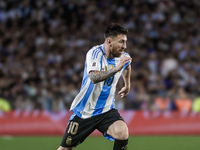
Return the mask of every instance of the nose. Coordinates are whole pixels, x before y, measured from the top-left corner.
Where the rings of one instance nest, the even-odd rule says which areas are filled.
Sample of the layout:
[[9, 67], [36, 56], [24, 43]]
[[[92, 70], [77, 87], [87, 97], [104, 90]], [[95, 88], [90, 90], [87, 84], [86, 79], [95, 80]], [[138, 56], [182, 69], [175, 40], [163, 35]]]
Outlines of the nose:
[[123, 49], [126, 49], [127, 47], [126, 42], [124, 42], [122, 46]]

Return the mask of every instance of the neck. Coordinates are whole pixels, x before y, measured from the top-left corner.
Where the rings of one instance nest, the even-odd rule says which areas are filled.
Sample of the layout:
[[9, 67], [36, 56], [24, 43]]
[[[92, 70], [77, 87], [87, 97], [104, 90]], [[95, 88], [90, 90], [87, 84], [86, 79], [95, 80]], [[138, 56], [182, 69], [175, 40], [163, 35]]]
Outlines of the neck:
[[109, 46], [109, 44], [108, 46], [105, 42], [104, 47], [106, 55], [109, 59], [113, 59], [114, 58], [112, 54], [111, 55], [111, 50]]

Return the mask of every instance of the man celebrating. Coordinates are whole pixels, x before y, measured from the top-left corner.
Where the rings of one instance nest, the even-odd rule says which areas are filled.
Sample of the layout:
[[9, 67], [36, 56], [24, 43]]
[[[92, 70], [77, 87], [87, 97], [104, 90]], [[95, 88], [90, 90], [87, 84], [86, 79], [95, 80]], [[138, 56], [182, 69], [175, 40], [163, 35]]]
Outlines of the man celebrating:
[[73, 102], [70, 109], [73, 111], [73, 115], [70, 118], [61, 145], [57, 150], [73, 150], [77, 145], [81, 143], [97, 128], [107, 139], [111, 140], [115, 140], [113, 150], [127, 150], [128, 139], [129, 135], [127, 126], [123, 119], [118, 112], [114, 107], [116, 86], [121, 75], [123, 75], [125, 85], [118, 93], [122, 98], [128, 94], [130, 90], [130, 81], [131, 69], [130, 65], [131, 61], [131, 57], [124, 51], [126, 48], [127, 35], [128, 31], [119, 25], [117, 24], [111, 24], [106, 30], [104, 36], [105, 36], [105, 40], [104, 44], [96, 46], [89, 50], [86, 56], [84, 75], [82, 85], [80, 92], [76, 97]]

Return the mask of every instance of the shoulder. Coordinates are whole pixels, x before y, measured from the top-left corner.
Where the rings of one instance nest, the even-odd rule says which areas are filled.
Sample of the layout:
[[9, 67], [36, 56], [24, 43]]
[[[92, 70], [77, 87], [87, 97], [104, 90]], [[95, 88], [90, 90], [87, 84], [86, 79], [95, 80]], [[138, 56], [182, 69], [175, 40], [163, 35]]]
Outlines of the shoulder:
[[100, 45], [99, 45], [92, 47], [87, 53], [87, 58], [92, 59], [96, 59], [100, 56], [98, 55], [103, 55], [103, 53], [100, 47]]

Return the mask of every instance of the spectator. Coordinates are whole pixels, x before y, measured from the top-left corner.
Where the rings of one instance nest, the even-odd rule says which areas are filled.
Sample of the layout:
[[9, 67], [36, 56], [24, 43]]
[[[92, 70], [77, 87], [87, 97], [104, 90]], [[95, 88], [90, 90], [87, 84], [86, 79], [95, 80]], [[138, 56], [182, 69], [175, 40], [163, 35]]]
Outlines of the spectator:
[[160, 97], [159, 95], [155, 100], [155, 107], [154, 105], [155, 109], [155, 113], [154, 116], [157, 117], [161, 115], [163, 112], [165, 117], [170, 117], [171, 105], [171, 100], [169, 99], [167, 94], [165, 93], [160, 93]]
[[134, 94], [135, 94], [134, 97], [131, 98], [130, 102], [132, 106], [131, 108], [135, 109], [136, 110], [141, 110], [143, 111], [143, 115], [146, 117], [150, 116], [149, 115], [149, 111], [150, 107], [149, 109], [148, 105], [150, 101], [150, 97], [149, 94], [145, 92], [144, 88], [141, 86], [139, 86], [137, 90], [136, 90]]
[[176, 100], [175, 101], [176, 106], [178, 110], [181, 114], [182, 117], [185, 117], [190, 112], [192, 105], [192, 101], [188, 96], [184, 90], [185, 89], [181, 88], [178, 90], [178, 96]]

